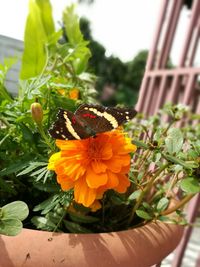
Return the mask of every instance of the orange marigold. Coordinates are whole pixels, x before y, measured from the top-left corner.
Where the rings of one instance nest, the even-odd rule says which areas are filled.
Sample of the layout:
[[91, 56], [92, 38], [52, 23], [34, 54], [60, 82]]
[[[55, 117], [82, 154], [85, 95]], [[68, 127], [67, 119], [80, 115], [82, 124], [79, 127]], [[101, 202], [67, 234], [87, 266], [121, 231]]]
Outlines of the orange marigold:
[[99, 134], [95, 137], [79, 140], [56, 140], [56, 144], [60, 149], [61, 151], [54, 154], [50, 157], [48, 167], [49, 170], [54, 170], [57, 175], [57, 180], [61, 187], [65, 191], [74, 188], [74, 198], [76, 202], [82, 204], [87, 207], [90, 207], [95, 204], [97, 200], [102, 198], [105, 191], [109, 189], [112, 189], [120, 193], [125, 193], [130, 184], [130, 182], [127, 175], [130, 169], [130, 152], [136, 152], [136, 146], [132, 144], [130, 138], [126, 137], [124, 133], [120, 130], [111, 131]]
[[77, 100], [79, 97], [79, 90], [76, 88], [75, 88], [69, 91], [69, 98], [75, 100]]

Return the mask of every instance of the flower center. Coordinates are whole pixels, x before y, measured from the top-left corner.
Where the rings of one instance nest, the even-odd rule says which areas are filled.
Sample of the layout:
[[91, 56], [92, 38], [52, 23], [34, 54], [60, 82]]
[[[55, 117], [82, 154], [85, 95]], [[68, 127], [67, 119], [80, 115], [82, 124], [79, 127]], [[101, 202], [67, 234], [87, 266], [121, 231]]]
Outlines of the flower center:
[[101, 148], [99, 144], [97, 143], [99, 142], [94, 142], [97, 140], [93, 141], [93, 139], [91, 143], [90, 141], [90, 144], [88, 148], [88, 156], [90, 160], [95, 159], [101, 159]]

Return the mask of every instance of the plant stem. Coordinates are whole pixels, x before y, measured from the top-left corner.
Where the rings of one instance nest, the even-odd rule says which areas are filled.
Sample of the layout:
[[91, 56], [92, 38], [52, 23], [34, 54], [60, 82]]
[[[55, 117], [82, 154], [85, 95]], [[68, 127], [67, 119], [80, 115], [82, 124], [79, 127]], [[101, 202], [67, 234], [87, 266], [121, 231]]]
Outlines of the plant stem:
[[49, 141], [47, 137], [41, 124], [38, 124], [38, 130], [41, 135], [43, 138], [45, 142], [49, 147], [52, 151], [54, 151], [54, 147], [53, 146]]
[[7, 135], [3, 137], [0, 141], [0, 147], [4, 141], [10, 136], [10, 133], [7, 134]]
[[164, 136], [168, 131], [173, 124], [174, 124], [175, 120], [173, 119], [169, 124], [167, 128], [163, 131], [162, 135]]
[[172, 190], [177, 181], [178, 177], [178, 176], [180, 172], [176, 173], [175, 174], [171, 181], [170, 180], [170, 184], [165, 196], [168, 198], [170, 194], [170, 193]]
[[134, 215], [136, 211], [140, 205], [144, 197], [151, 188], [155, 179], [162, 173], [162, 171], [166, 169], [169, 165], [169, 163], [168, 163], [164, 165], [156, 172], [155, 171], [155, 175], [151, 177], [151, 178], [148, 183], [144, 189], [141, 193], [138, 199], [137, 200], [137, 201], [132, 210], [130, 217], [128, 221], [128, 227], [132, 221], [134, 217]]
[[2, 121], [2, 123], [6, 125], [7, 127], [11, 127], [10, 126], [9, 122], [5, 119], [6, 118], [0, 117], [0, 121]]
[[162, 212], [161, 211], [161, 215], [167, 215], [174, 212], [178, 209], [181, 208], [188, 202], [192, 199], [195, 194], [190, 194], [186, 196], [175, 205], [172, 207]]
[[150, 150], [147, 150], [143, 153], [145, 154], [141, 160], [140, 160], [138, 164], [137, 168], [139, 171], [146, 160], [149, 156], [151, 152]]
[[59, 226], [66, 215], [67, 214], [67, 210], [63, 212], [63, 214], [60, 219], [53, 231], [54, 232], [56, 232]]

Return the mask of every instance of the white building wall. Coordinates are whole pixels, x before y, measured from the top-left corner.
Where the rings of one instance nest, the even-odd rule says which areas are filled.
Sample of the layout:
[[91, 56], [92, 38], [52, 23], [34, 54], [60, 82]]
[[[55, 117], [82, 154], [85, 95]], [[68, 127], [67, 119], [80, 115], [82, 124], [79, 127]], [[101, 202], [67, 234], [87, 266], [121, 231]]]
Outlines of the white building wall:
[[10, 93], [11, 92], [14, 95], [16, 95], [18, 91], [18, 82], [19, 74], [21, 63], [21, 58], [23, 50], [23, 42], [19, 40], [1, 35], [0, 36], [0, 61], [1, 65], [4, 61], [4, 58], [13, 57], [17, 57], [18, 59], [17, 61], [8, 72], [6, 79], [6, 87]]

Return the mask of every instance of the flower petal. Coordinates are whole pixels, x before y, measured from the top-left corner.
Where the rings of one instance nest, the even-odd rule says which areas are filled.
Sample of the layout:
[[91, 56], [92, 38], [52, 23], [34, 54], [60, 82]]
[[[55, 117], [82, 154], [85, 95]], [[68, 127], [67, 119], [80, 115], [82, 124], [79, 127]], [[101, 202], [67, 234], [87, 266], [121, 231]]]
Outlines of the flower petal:
[[106, 160], [111, 159], [113, 155], [113, 151], [111, 145], [107, 144], [108, 145], [105, 145], [101, 151], [101, 158], [102, 160]]
[[60, 159], [61, 155], [61, 152], [56, 152], [58, 153], [54, 153], [49, 159], [49, 162], [47, 168], [49, 170], [55, 170], [55, 162]]
[[74, 162], [74, 164], [72, 164], [65, 166], [65, 171], [64, 169], [65, 174], [67, 174], [72, 180], [76, 180], [80, 178], [79, 177], [83, 176], [86, 170], [83, 166]]
[[70, 178], [65, 175], [58, 175], [57, 178], [57, 182], [60, 184], [63, 191], [66, 191], [74, 187], [74, 183]]
[[94, 212], [95, 212], [103, 206], [101, 205], [100, 201], [97, 200], [96, 199], [90, 207], [91, 211]]
[[120, 193], [125, 193], [127, 189], [130, 185], [130, 182], [127, 176], [128, 175], [120, 174], [118, 175], [119, 179], [119, 183], [118, 186], [117, 186], [113, 189]]
[[125, 155], [117, 156], [119, 155], [114, 156], [111, 160], [105, 161], [104, 162], [111, 171], [115, 173], [119, 173], [124, 165], [125, 166], [126, 166], [130, 164], [130, 159], [131, 159], [129, 154]]
[[100, 173], [96, 174], [93, 170], [92, 168], [88, 167], [87, 171], [86, 172], [86, 179], [87, 185], [91, 188], [97, 188], [101, 186], [106, 184], [108, 179], [107, 173]]
[[108, 180], [106, 186], [108, 189], [112, 189], [116, 187], [117, 185], [118, 187], [119, 182], [118, 175], [110, 171], [107, 171], [108, 176]]
[[106, 172], [104, 171], [108, 168], [107, 167], [101, 160], [93, 160], [91, 163], [92, 168], [95, 173], [97, 173]]
[[96, 198], [96, 190], [89, 187], [88, 186], [85, 180], [85, 177], [83, 177], [83, 178], [76, 181], [74, 188], [74, 193], [75, 201], [78, 203], [82, 204], [86, 207], [88, 207], [92, 205]]

